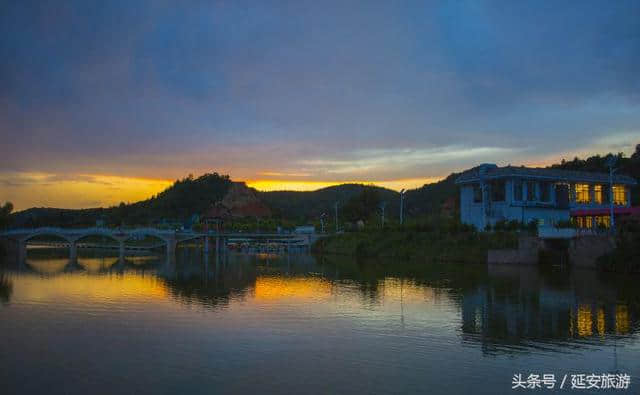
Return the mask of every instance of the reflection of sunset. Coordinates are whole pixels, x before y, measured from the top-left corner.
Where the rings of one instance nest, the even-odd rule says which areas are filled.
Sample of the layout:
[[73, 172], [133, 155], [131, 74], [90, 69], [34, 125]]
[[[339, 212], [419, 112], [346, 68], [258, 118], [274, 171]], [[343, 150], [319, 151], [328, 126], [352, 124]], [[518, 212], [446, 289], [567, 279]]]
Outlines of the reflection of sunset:
[[85, 303], [89, 302], [98, 304], [111, 303], [118, 301], [129, 302], [136, 300], [165, 299], [167, 294], [166, 288], [160, 280], [151, 276], [143, 277], [130, 273], [110, 276], [108, 275], [100, 276], [79, 273], [75, 274], [64, 274], [44, 279], [34, 276], [25, 276], [20, 278], [20, 287], [16, 287], [14, 300], [26, 299], [34, 301], [46, 302], [63, 299]]
[[398, 299], [402, 298], [405, 302], [412, 301], [423, 302], [425, 301], [434, 302], [438, 296], [432, 287], [418, 286], [415, 283], [395, 278], [386, 278], [382, 283], [384, 291], [384, 296], [394, 299]]
[[118, 257], [107, 257], [105, 258], [93, 258], [89, 259], [85, 258], [81, 258], [77, 259], [78, 264], [90, 273], [97, 273], [105, 269], [109, 268], [118, 262]]
[[25, 263], [37, 272], [43, 274], [52, 274], [59, 273], [63, 272], [64, 268], [70, 261], [66, 258], [62, 258], [58, 259], [36, 260], [27, 259]]
[[312, 277], [296, 278], [259, 277], [256, 281], [254, 295], [256, 300], [276, 300], [288, 298], [311, 299], [320, 299], [330, 296], [331, 291], [331, 287], [330, 283], [320, 278]]

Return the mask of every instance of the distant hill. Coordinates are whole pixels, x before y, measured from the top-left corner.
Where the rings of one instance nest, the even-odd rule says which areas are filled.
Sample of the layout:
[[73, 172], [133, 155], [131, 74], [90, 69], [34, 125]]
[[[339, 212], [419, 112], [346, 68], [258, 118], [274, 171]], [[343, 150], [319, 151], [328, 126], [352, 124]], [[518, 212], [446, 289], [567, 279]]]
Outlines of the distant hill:
[[259, 192], [260, 197], [272, 210], [275, 217], [299, 221], [316, 219], [325, 212], [330, 218], [334, 216], [334, 206], [337, 201], [341, 212], [344, 207], [350, 200], [362, 195], [364, 191], [370, 191], [375, 193], [377, 200], [387, 202], [386, 211], [395, 213], [399, 208], [399, 192], [377, 186], [361, 184], [342, 184], [313, 191], [281, 191]]

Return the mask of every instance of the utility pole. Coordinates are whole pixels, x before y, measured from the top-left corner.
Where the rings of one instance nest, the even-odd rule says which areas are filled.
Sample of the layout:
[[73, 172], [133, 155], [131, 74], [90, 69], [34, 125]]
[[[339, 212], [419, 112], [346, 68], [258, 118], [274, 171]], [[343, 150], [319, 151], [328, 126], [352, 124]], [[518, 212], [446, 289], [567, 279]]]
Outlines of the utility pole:
[[381, 201], [383, 202], [380, 202], [379, 206], [381, 210], [381, 227], [384, 228], [385, 218], [385, 207], [387, 203], [386, 201]]
[[402, 189], [400, 192], [400, 225], [403, 225], [403, 203], [404, 199], [405, 189]]
[[335, 211], [335, 228], [336, 234], [338, 231], [338, 207], [339, 203], [336, 201], [334, 205]]
[[614, 207], [613, 190], [613, 174], [617, 169], [614, 168], [615, 160], [615, 156], [610, 156], [607, 160], [606, 164], [609, 168], [609, 193], [610, 215], [610, 230], [611, 234], [615, 233]]

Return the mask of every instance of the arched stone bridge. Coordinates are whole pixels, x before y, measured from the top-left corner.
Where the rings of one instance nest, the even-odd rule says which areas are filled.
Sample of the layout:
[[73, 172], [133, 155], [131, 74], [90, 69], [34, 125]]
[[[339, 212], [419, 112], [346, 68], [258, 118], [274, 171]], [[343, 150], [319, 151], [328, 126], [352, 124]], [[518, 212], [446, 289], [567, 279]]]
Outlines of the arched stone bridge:
[[42, 227], [27, 229], [14, 229], [0, 233], [0, 237], [11, 239], [17, 243], [21, 256], [26, 256], [26, 245], [29, 240], [38, 236], [53, 236], [64, 239], [69, 245], [71, 258], [75, 258], [77, 254], [77, 241], [90, 236], [102, 236], [110, 238], [119, 244], [120, 257], [124, 256], [126, 241], [138, 236], [153, 236], [165, 243], [168, 257], [174, 255], [177, 243], [190, 240], [202, 238], [205, 252], [209, 251], [209, 238], [216, 238], [216, 249], [226, 246], [225, 241], [230, 238], [265, 238], [297, 240], [303, 244], [309, 246], [315, 238], [315, 235], [284, 234], [256, 233], [228, 233], [181, 231], [166, 230], [151, 228], [118, 229], [98, 228], [73, 228]]

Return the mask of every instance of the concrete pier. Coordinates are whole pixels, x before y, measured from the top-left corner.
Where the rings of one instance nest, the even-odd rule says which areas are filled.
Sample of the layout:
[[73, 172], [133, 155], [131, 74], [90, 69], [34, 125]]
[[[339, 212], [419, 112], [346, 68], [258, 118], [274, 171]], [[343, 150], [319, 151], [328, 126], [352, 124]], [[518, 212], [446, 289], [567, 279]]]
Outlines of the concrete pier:
[[77, 245], [75, 241], [73, 241], [69, 243], [69, 258], [72, 262], [73, 261], [77, 260]]
[[124, 241], [120, 241], [119, 244], [119, 260], [123, 262], [125, 258], [125, 246]]
[[173, 240], [167, 240], [166, 243], [167, 244], [166, 248], [166, 252], [167, 256], [171, 257], [175, 256], [175, 254], [177, 242], [174, 238]]
[[20, 241], [17, 243], [18, 247], [18, 257], [19, 263], [22, 263], [26, 261], [27, 255], [27, 243], [23, 241]]

